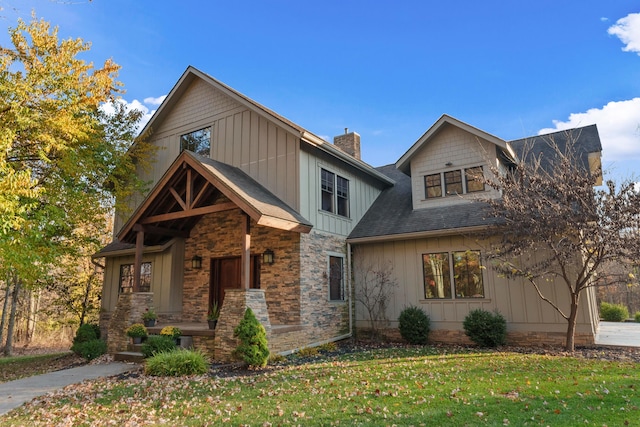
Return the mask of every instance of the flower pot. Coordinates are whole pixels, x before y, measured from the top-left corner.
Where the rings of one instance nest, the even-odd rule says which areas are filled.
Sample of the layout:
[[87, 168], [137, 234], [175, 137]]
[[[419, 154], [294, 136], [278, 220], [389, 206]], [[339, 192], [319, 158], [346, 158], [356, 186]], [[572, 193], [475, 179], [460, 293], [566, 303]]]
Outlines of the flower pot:
[[149, 320], [144, 320], [143, 322], [145, 327], [151, 327], [155, 326], [156, 320], [157, 319], [153, 319]]
[[143, 339], [142, 337], [132, 337], [133, 343], [134, 344], [141, 344]]
[[208, 328], [212, 330], [216, 328], [217, 322], [218, 320], [216, 319], [214, 320], [208, 320], [208, 325], [210, 327]]

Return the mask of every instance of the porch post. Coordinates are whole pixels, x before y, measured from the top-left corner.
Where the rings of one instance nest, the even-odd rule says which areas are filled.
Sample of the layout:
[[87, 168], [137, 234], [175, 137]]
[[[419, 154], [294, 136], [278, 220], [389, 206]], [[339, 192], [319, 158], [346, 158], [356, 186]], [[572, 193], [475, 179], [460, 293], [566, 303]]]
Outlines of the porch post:
[[137, 225], [133, 227], [137, 231], [136, 238], [136, 246], [134, 262], [134, 275], [133, 292], [140, 292], [141, 270], [142, 258], [143, 254], [144, 232], [141, 226]]
[[242, 230], [243, 232], [243, 239], [241, 255], [241, 288], [248, 290], [250, 287], [250, 239], [251, 241], [250, 232], [250, 219], [249, 215], [245, 214], [244, 217]]

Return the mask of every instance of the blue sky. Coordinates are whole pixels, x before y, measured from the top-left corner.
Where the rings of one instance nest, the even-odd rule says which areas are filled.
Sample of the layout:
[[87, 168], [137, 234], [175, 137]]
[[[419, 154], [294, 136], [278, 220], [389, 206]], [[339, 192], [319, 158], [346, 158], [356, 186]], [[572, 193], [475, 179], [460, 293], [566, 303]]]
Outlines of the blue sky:
[[122, 66], [120, 77], [126, 89], [123, 99], [151, 114], [157, 107], [156, 101], [167, 94], [189, 64], [196, 67], [329, 141], [346, 127], [361, 134], [363, 159], [374, 166], [395, 162], [444, 112], [506, 140], [534, 135], [546, 130], [597, 124], [604, 147], [604, 167], [617, 179], [639, 174], [640, 165], [640, 7], [636, 1], [617, 0], [549, 1], [402, 1], [338, 1], [248, 0], [240, 2], [209, 0], [0, 0], [0, 46], [8, 45], [7, 29], [16, 25], [18, 17], [29, 19], [31, 12], [58, 26], [61, 38], [78, 37], [93, 44], [85, 58], [99, 64], [109, 57]]

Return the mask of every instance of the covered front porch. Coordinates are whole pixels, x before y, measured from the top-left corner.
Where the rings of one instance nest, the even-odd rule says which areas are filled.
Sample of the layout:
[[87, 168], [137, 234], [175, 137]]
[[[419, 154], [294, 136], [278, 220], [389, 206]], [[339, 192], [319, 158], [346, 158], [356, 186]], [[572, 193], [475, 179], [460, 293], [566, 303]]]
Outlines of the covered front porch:
[[[272, 351], [286, 351], [278, 343], [280, 335], [301, 333], [306, 327], [300, 323], [300, 289], [299, 234], [309, 232], [312, 226], [291, 208], [239, 169], [185, 151], [180, 155], [118, 234], [119, 243], [132, 245], [134, 278], [131, 293], [119, 293], [117, 306], [109, 320], [109, 352], [120, 351], [124, 330], [128, 325], [139, 322], [143, 312], [152, 307], [160, 295], [153, 297], [158, 291], [180, 311], [164, 312], [156, 306], [160, 322], [149, 330], [158, 334], [163, 327], [170, 325], [180, 328], [184, 336], [192, 337], [195, 346], [205, 349], [218, 360], [228, 360], [237, 344], [232, 332], [249, 306], [274, 340]], [[179, 241], [170, 262], [163, 268], [161, 280], [156, 280], [148, 293], [143, 291], [141, 269], [150, 248], [158, 248], [172, 241]], [[208, 329], [207, 314], [213, 302], [222, 305], [216, 331]], [[278, 261], [278, 267], [261, 261], [265, 252]], [[182, 301], [175, 301], [178, 294]]]

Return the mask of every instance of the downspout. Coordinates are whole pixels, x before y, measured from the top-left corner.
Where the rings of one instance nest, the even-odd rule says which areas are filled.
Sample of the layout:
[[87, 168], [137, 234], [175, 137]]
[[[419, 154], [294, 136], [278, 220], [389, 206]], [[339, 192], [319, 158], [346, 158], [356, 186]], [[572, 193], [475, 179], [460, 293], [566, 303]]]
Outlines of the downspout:
[[353, 336], [353, 320], [352, 285], [352, 273], [351, 262], [352, 264], [351, 255], [351, 244], [347, 242], [347, 274], [348, 280], [347, 278], [349, 301], [348, 305], [349, 309], [349, 337]]

